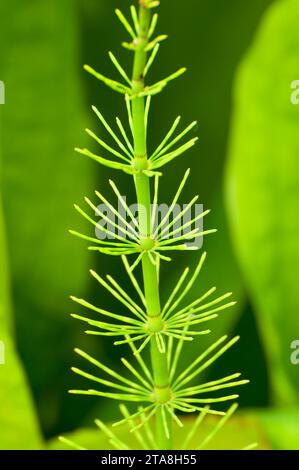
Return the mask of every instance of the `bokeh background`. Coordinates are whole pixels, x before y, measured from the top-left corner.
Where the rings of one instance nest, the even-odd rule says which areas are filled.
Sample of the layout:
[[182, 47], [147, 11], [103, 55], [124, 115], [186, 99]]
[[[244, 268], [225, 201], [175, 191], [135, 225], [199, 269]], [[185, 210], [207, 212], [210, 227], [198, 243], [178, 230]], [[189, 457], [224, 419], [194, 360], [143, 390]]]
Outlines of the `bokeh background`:
[[[251, 432], [264, 448], [299, 449], [299, 366], [291, 363], [291, 342], [299, 338], [299, 219], [299, 105], [291, 102], [291, 83], [299, 78], [299, 4], [297, 0], [214, 0], [161, 0], [159, 32], [170, 34], [151, 73], [152, 80], [165, 76], [185, 64], [189, 73], [169, 86], [163, 94], [155, 98], [151, 114], [149, 146], [155, 146], [179, 113], [185, 123], [198, 119], [199, 145], [166, 168], [161, 196], [164, 203], [169, 200], [187, 165], [193, 170], [185, 195], [186, 203], [195, 192], [212, 212], [205, 224], [219, 232], [205, 240], [208, 259], [199, 284], [193, 289], [202, 291], [216, 284], [220, 292], [233, 291], [238, 303], [233, 310], [225, 312], [214, 324], [213, 337], [237, 333], [242, 335], [241, 342], [209, 371], [209, 378], [240, 369], [252, 382], [241, 390], [241, 422], [236, 421], [229, 440], [231, 445], [239, 433]], [[69, 371], [76, 362], [72, 347], [81, 347], [112, 366], [117, 367], [121, 350], [112, 346], [111, 341], [85, 336], [81, 325], [68, 316], [77, 309], [67, 297], [73, 294], [110, 308], [118, 308], [104, 291], [99, 290], [88, 274], [88, 268], [125, 278], [117, 260], [87, 252], [85, 243], [68, 235], [68, 228], [91, 230], [73, 210], [73, 203], [93, 194], [96, 188], [111, 196], [107, 181], [111, 172], [74, 153], [73, 147], [85, 145], [84, 127], [91, 127], [101, 133], [89, 107], [94, 103], [112, 123], [116, 115], [125, 116], [121, 98], [82, 71], [82, 64], [87, 63], [106, 74], [114, 73], [107, 57], [107, 50], [113, 50], [130, 71], [132, 54], [119, 48], [126, 35], [113, 13], [116, 6], [128, 12], [129, 0], [11, 0], [0, 4], [0, 78], [6, 86], [6, 103], [0, 107], [1, 216], [0, 221], [0, 340], [5, 342], [6, 364], [0, 366], [0, 449], [40, 448], [56, 441], [56, 435], [91, 426], [95, 417], [111, 422], [119, 413], [116, 404], [105, 400], [68, 396], [67, 390], [83, 383]], [[168, 290], [186, 264], [195, 264], [196, 256], [183, 254], [176, 257], [176, 263], [162, 269], [162, 297]], [[128, 185], [127, 175], [112, 174], [124, 193], [133, 199], [134, 191]], [[188, 348], [185, 359], [192, 357], [214, 339], [210, 336]], [[227, 445], [219, 437], [218, 447]]]

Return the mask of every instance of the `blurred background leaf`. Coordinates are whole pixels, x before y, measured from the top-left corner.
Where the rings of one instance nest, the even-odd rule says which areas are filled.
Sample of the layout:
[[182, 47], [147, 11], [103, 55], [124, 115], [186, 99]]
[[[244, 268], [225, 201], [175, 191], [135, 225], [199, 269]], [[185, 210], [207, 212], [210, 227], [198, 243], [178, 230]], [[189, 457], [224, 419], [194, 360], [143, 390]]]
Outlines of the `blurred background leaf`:
[[[217, 449], [229, 450], [227, 449], [239, 450], [258, 441], [259, 443], [259, 449], [267, 449], [271, 448], [270, 442], [258, 418], [252, 414], [246, 415], [244, 413], [232, 418], [225, 424], [225, 428], [214, 436], [204, 448], [212, 450]], [[109, 441], [100, 430], [94, 429], [82, 429], [70, 434], [65, 437], [89, 450], [94, 450], [111, 448]], [[190, 441], [188, 445], [188, 449], [197, 449], [206, 436], [214, 429], [219, 420], [214, 417], [206, 417], [196, 433]], [[129, 432], [127, 426], [120, 426], [122, 427], [112, 429], [116, 436], [134, 450], [142, 448], [140, 442], [137, 441], [135, 435]], [[194, 417], [183, 418], [184, 428], [176, 427], [174, 437], [174, 448], [179, 450], [194, 422]], [[55, 450], [68, 449], [67, 445], [58, 441], [58, 439], [54, 439], [48, 443], [49, 449]]]
[[45, 432], [52, 432], [59, 420], [61, 397], [66, 394], [65, 383], [69, 374], [70, 353], [74, 343], [75, 327], [68, 317], [70, 306], [68, 295], [75, 292], [81, 294], [86, 290], [88, 263], [87, 251], [78, 249], [78, 245], [66, 231], [73, 226], [82, 226], [82, 221], [76, 217], [72, 204], [84, 196], [88, 189], [93, 186], [93, 179], [87, 161], [74, 156], [73, 148], [82, 122], [82, 89], [79, 78], [80, 68], [78, 58], [78, 32], [76, 2], [69, 0], [53, 0], [44, 2], [11, 0], [11, 2], [1, 2], [0, 15], [5, 23], [1, 44], [1, 74], [6, 86], [6, 104], [2, 108], [3, 196], [7, 227], [8, 249], [11, 261], [12, 289], [15, 308], [18, 345], [28, 374]]
[[298, 314], [299, 294], [298, 286], [299, 268], [298, 220], [299, 188], [298, 157], [299, 153], [298, 108], [291, 103], [291, 84], [298, 76], [299, 29], [298, 25], [299, 5], [296, 0], [283, 0], [274, 5], [265, 18], [252, 47], [241, 67], [236, 84], [235, 104], [230, 151], [230, 159], [227, 172], [227, 190], [228, 210], [237, 253], [267, 353], [269, 374], [271, 379], [271, 398], [277, 404], [298, 404], [299, 371], [290, 362], [291, 343], [299, 332], [299, 318]]
[[264, 411], [259, 413], [260, 424], [264, 429], [267, 436], [272, 445], [272, 448], [276, 450], [298, 450], [299, 446], [299, 413], [298, 408], [293, 409], [285, 410], [284, 409], [271, 411]]
[[[239, 413], [227, 422], [223, 431], [218, 433], [204, 449], [222, 449], [226, 450], [231, 449], [236, 450], [241, 449], [253, 443], [258, 443], [257, 450], [298, 450], [299, 444], [299, 417], [297, 409], [262, 411], [251, 410]], [[102, 432], [96, 429], [88, 428], [78, 430], [65, 436], [74, 442], [88, 449], [94, 450], [101, 449], [106, 449], [111, 446]], [[210, 417], [205, 419], [199, 430], [190, 442], [189, 449], [195, 449], [206, 435], [214, 428], [217, 418]], [[136, 440], [134, 436], [129, 434], [128, 430], [123, 427], [121, 428], [113, 428], [113, 432], [116, 432], [117, 437], [128, 444], [132, 449], [140, 448], [140, 444]], [[192, 426], [195, 417], [184, 418], [184, 428], [177, 429], [175, 435], [176, 448], [179, 448], [188, 431]], [[56, 438], [48, 442], [47, 448], [55, 450], [67, 449], [66, 444], [60, 442]]]
[[1, 405], [0, 422], [0, 449], [10, 450], [11, 449], [36, 449], [40, 448], [41, 442], [41, 436], [36, 413], [34, 407], [29, 387], [13, 341], [14, 321], [13, 321], [9, 282], [9, 272], [6, 245], [4, 220], [2, 210], [2, 200], [0, 195], [0, 257], [1, 261], [0, 270], [0, 334], [1, 348], [0, 371], [0, 401]]

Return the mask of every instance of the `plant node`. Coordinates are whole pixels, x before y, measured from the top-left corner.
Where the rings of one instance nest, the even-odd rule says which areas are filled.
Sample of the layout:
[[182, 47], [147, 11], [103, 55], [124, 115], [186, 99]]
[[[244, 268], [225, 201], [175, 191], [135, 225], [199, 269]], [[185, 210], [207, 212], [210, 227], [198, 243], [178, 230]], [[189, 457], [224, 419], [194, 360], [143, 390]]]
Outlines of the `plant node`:
[[136, 156], [134, 160], [132, 161], [132, 165], [133, 169], [139, 172], [145, 171], [146, 170], [150, 170], [150, 163], [148, 159], [147, 160], [147, 155], [142, 155], [144, 156]]
[[172, 399], [173, 398], [172, 395], [171, 389], [170, 389], [168, 384], [162, 387], [157, 387], [157, 385], [154, 389], [154, 394], [153, 392], [155, 402], [163, 404], [170, 402]]
[[140, 240], [140, 246], [142, 251], [144, 251], [148, 252], [152, 250], [155, 246], [156, 245], [156, 241], [154, 238], [150, 237], [141, 237]]
[[146, 325], [147, 330], [151, 333], [157, 333], [162, 332], [165, 328], [166, 324], [164, 320], [161, 317], [161, 315], [156, 315], [158, 316], [150, 317], [148, 318], [147, 327]]

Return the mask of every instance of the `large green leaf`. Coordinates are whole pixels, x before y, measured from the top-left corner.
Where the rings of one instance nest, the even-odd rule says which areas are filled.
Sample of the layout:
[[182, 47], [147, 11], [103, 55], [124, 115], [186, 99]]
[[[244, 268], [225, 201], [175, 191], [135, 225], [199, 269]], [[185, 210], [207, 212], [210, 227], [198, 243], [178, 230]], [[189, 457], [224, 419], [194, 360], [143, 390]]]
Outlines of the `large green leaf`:
[[[299, 446], [299, 409], [291, 409], [271, 410], [267, 409], [257, 410], [249, 410], [245, 412], [241, 412], [229, 420], [225, 425], [203, 449], [223, 450], [231, 449], [235, 450], [242, 449], [250, 444], [257, 443], [257, 450], [271, 449], [276, 450], [297, 450]], [[68, 434], [66, 437], [85, 448], [93, 450], [106, 449], [110, 449], [111, 445], [101, 431], [90, 428], [85, 428]], [[201, 441], [213, 430], [218, 418], [205, 418], [205, 420], [189, 443], [188, 449], [196, 449]], [[190, 417], [183, 420], [184, 424], [183, 428], [177, 428], [175, 434], [175, 448], [179, 448], [194, 422], [194, 417]], [[140, 444], [135, 440], [134, 436], [125, 429], [112, 428], [118, 438], [125, 442], [132, 448], [140, 448]], [[59, 442], [56, 437], [47, 444], [48, 448], [54, 450], [67, 448], [66, 444]]]
[[38, 404], [43, 423], [48, 432], [56, 424], [59, 412], [59, 382], [65, 388], [68, 360], [65, 356], [73, 343], [68, 315], [70, 309], [69, 294], [82, 295], [88, 282], [88, 251], [69, 235], [68, 228], [82, 229], [83, 220], [74, 211], [73, 204], [95, 189], [92, 182], [87, 159], [78, 157], [72, 149], [83, 141], [78, 135], [84, 125], [82, 117], [82, 91], [78, 81], [81, 67], [78, 57], [79, 52], [76, 1], [72, 0], [13, 1], [0, 3], [0, 16], [4, 31], [1, 32], [1, 74], [6, 86], [6, 103], [2, 110], [3, 138], [3, 197], [7, 226], [8, 247], [11, 259], [12, 284], [15, 306], [18, 343]]
[[[259, 418], [252, 414], [241, 414], [226, 423], [224, 428], [217, 433], [215, 435], [204, 448], [213, 450], [224, 449], [231, 449], [235, 450], [242, 449], [251, 444], [258, 442], [260, 449], [268, 449], [270, 446], [270, 442], [267, 438], [261, 425]], [[65, 436], [67, 438], [85, 448], [91, 450], [103, 450], [112, 448], [111, 444], [107, 438], [100, 430], [94, 430], [90, 428], [78, 430]], [[215, 428], [220, 418], [211, 417], [205, 419], [192, 438], [189, 442], [188, 449], [196, 449], [203, 441]], [[174, 436], [174, 449], [180, 449], [188, 433], [194, 424], [195, 417], [188, 417], [183, 420], [184, 427], [180, 428], [176, 426]], [[142, 449], [140, 444], [125, 425], [120, 428], [111, 428], [119, 439], [133, 449]], [[53, 450], [60, 449], [66, 449], [67, 445], [58, 441], [58, 439], [54, 439], [48, 443], [48, 448]]]
[[36, 449], [40, 447], [41, 443], [41, 437], [35, 412], [26, 378], [14, 344], [13, 333], [14, 326], [13, 322], [9, 288], [8, 262], [7, 258], [5, 238], [4, 222], [2, 210], [2, 202], [0, 198], [0, 258], [1, 262], [0, 269], [0, 340], [1, 344], [0, 371], [0, 449], [4, 450], [17, 449]]
[[[81, 68], [77, 55], [77, 38], [75, 1], [71, 0], [49, 0], [42, 2], [22, 2], [15, 0], [0, 7], [8, 23], [3, 50], [2, 64], [7, 93], [6, 105], [3, 110], [3, 181], [4, 201], [7, 218], [9, 241], [13, 246], [12, 257], [14, 279], [20, 291], [35, 303], [38, 308], [59, 316], [64, 307], [61, 303], [67, 294], [75, 289], [81, 289], [86, 276], [86, 250], [80, 250], [66, 230], [80, 224], [81, 220], [76, 215], [71, 205], [86, 194], [87, 187], [93, 189], [87, 160], [76, 155], [73, 148], [78, 140], [78, 132], [82, 125], [81, 100], [82, 91], [79, 85], [78, 74]], [[27, 274], [30, 266], [30, 278]]]
[[272, 7], [262, 23], [261, 28], [241, 68], [236, 82], [235, 107], [227, 179], [227, 192], [228, 208], [236, 249], [262, 334], [268, 357], [269, 374], [272, 381], [272, 395], [278, 404], [291, 404], [298, 403], [299, 376], [297, 367], [290, 362], [291, 342], [299, 336], [299, 318], [298, 314], [299, 300], [298, 280], [299, 276], [299, 245], [298, 241], [299, 225], [298, 211], [299, 203], [299, 175], [298, 168], [299, 146], [299, 107], [291, 103], [291, 84], [298, 76], [299, 30], [298, 26], [299, 4], [297, 0], [281, 0]]

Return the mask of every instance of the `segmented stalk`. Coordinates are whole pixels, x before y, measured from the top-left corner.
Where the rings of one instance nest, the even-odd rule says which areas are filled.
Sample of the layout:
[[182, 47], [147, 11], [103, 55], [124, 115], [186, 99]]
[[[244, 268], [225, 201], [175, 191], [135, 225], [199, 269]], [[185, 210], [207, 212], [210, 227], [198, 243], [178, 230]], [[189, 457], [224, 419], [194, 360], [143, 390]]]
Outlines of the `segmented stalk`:
[[[140, 1], [139, 14], [139, 32], [136, 42], [138, 44], [135, 52], [132, 79], [132, 110], [135, 164], [141, 171], [134, 177], [137, 198], [137, 202], [140, 208], [139, 217], [139, 222], [141, 235], [148, 240], [149, 244], [154, 243], [150, 238], [150, 232], [151, 228], [150, 219], [151, 196], [149, 178], [142, 170], [148, 168], [148, 162], [145, 121], [145, 98], [136, 96], [144, 90], [144, 70], [146, 65], [147, 55], [145, 49], [148, 43], [148, 35], [151, 17], [150, 10], [144, 6], [142, 1]], [[158, 282], [156, 268], [152, 263], [147, 253], [142, 260], [142, 265], [144, 289], [148, 319], [149, 324], [154, 331], [158, 331], [163, 328]], [[156, 400], [162, 403], [169, 399], [170, 392], [169, 385], [169, 374], [167, 362], [167, 354], [159, 352], [155, 336], [151, 338], [151, 358], [153, 374], [155, 383]], [[163, 415], [164, 408], [160, 407], [156, 415], [156, 438], [159, 449], [172, 449], [172, 421], [169, 415]], [[169, 439], [165, 434], [165, 418], [167, 421], [167, 425], [169, 432]]]

